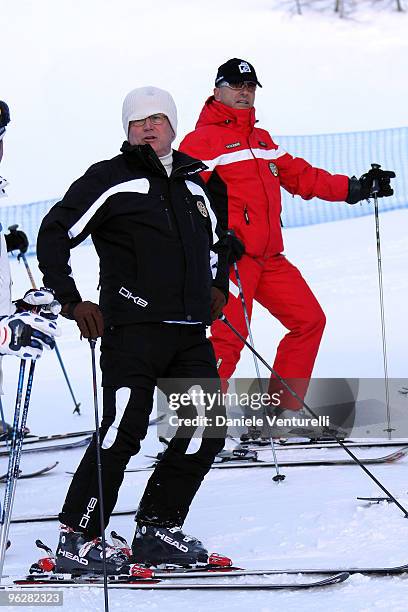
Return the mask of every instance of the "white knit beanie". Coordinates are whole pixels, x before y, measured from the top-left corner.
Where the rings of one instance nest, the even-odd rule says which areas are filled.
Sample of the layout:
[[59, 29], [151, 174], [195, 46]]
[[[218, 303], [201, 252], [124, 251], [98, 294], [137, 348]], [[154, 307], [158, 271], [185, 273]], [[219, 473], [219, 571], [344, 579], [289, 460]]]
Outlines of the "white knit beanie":
[[128, 93], [123, 102], [122, 115], [123, 128], [128, 138], [129, 122], [133, 120], [143, 119], [151, 115], [161, 113], [166, 115], [173, 130], [175, 135], [177, 131], [177, 111], [175, 103], [169, 92], [153, 86], [148, 86], [135, 89]]

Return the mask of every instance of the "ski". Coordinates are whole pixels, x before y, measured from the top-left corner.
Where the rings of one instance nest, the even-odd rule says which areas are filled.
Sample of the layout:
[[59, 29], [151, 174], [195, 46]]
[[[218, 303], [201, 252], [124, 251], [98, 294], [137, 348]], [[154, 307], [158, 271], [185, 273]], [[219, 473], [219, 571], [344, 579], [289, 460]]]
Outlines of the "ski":
[[[59, 521], [58, 514], [45, 514], [41, 515], [31, 515], [26, 516], [14, 517], [11, 519], [11, 523], [16, 523], [20, 524], [23, 523], [46, 522]], [[119, 511], [115, 511], [111, 514], [114, 516], [135, 515], [137, 510], [135, 508]]]
[[[312, 441], [304, 443], [298, 442], [275, 442], [275, 449], [280, 451], [284, 450], [311, 449], [323, 449], [330, 448], [339, 449], [340, 445], [334, 440], [331, 442], [314, 442]], [[397, 441], [395, 440], [373, 441], [341, 440], [347, 447], [354, 448], [366, 448], [389, 447], [401, 446], [408, 443], [408, 440], [405, 439]], [[256, 450], [257, 452], [270, 451], [270, 445], [269, 441], [266, 443], [261, 442], [257, 445], [256, 441], [252, 442], [241, 442], [237, 441], [237, 446], [240, 446], [246, 449]]]
[[[21, 452], [24, 454], [42, 452], [46, 452], [64, 450], [79, 448], [89, 444], [91, 437], [85, 437], [84, 439], [74, 442], [59, 444], [53, 444], [45, 446], [28, 448], [23, 447]], [[8, 449], [0, 451], [0, 456], [6, 456], [10, 453]]]
[[[396, 566], [358, 567], [332, 568], [300, 568], [278, 569], [253, 569], [227, 568], [223, 570], [203, 570], [199, 568], [164, 570], [156, 570], [151, 579], [131, 579], [123, 576], [109, 577], [109, 588], [178, 590], [182, 589], [201, 590], [219, 589], [224, 590], [249, 590], [302, 589], [323, 587], [343, 582], [352, 574], [378, 575], [383, 576], [392, 575], [400, 575], [408, 573], [408, 564]], [[103, 577], [86, 577], [74, 578], [56, 574], [49, 576], [29, 576], [24, 579], [16, 579], [12, 585], [2, 585], [2, 589], [12, 588], [71, 587], [87, 587], [91, 586], [103, 588]], [[210, 583], [206, 580], [203, 584], [190, 581], [191, 578], [228, 578], [244, 576], [257, 576], [280, 575], [320, 575], [329, 577], [317, 581], [293, 583], [289, 582], [272, 583], [268, 582], [252, 583]], [[182, 579], [188, 578], [187, 582], [174, 584], [171, 579]]]
[[[347, 572], [341, 572], [316, 581], [304, 582], [254, 582], [245, 583], [239, 582], [208, 582], [198, 583], [189, 581], [175, 584], [170, 581], [166, 582], [166, 578], [138, 579], [109, 579], [109, 588], [147, 590], [151, 589], [168, 590], [262, 590], [280, 590], [287, 589], [294, 590], [324, 587], [343, 582], [350, 576]], [[20, 580], [15, 580], [13, 585], [1, 586], [2, 589], [21, 587], [21, 588], [58, 587], [95, 587], [104, 588], [103, 578], [59, 578], [55, 576], [48, 578], [34, 578], [30, 577]], [[207, 576], [213, 577], [212, 573], [208, 572]], [[223, 575], [223, 577], [231, 577]]]
[[[357, 465], [352, 459], [335, 459], [323, 458], [318, 460], [279, 461], [279, 467], [286, 467], [331, 466], [340, 466]], [[227, 462], [224, 457], [222, 461], [213, 463], [211, 469], [253, 468], [271, 467], [276, 465], [271, 461], [256, 460], [248, 461], [238, 461], [234, 458]], [[394, 463], [408, 455], [408, 447], [405, 447], [388, 455], [374, 458], [360, 458], [361, 463], [366, 465]], [[130, 473], [148, 471], [154, 470], [158, 462], [154, 464], [146, 467], [138, 468], [127, 468], [125, 471]]]
[[[323, 459], [309, 460], [305, 460], [279, 461], [279, 466], [284, 467], [331, 466], [337, 466], [356, 465], [355, 461], [347, 458], [341, 459], [337, 459], [321, 458]], [[384, 456], [373, 458], [360, 458], [361, 463], [366, 465], [394, 463], [408, 455], [408, 447], [404, 447], [404, 448]], [[254, 467], [270, 467], [276, 465], [271, 461], [266, 461], [259, 460], [251, 462], [227, 462], [215, 463], [212, 465], [212, 469], [243, 467], [247, 468]]]
[[[241, 461], [250, 461], [254, 462], [258, 461], [257, 455], [258, 455], [257, 451], [249, 450], [247, 449], [237, 448], [231, 451], [221, 451], [216, 457], [219, 462]], [[161, 460], [163, 453], [160, 452], [156, 455], [150, 455], [146, 454], [144, 455], [146, 458], [153, 459], [157, 461]]]
[[[174, 568], [162, 570], [153, 570], [153, 580], [189, 578], [213, 578], [241, 576], [293, 575], [337, 575], [341, 574], [390, 575], [398, 575], [408, 573], [408, 564], [394, 566], [353, 567], [333, 568], [273, 568], [245, 569], [237, 567], [232, 567], [218, 568], [213, 566], [205, 568], [196, 567], [190, 568]], [[84, 580], [91, 582], [103, 581], [102, 576], [96, 576], [72, 578], [70, 575], [56, 574], [48, 575], [28, 575], [22, 582], [41, 582], [45, 581], [49, 582], [71, 580], [79, 581]], [[111, 582], [122, 582], [129, 578], [125, 575], [119, 575], [111, 578]]]
[[[57, 461], [52, 464], [38, 470], [31, 472], [20, 472], [19, 477], [19, 479], [25, 479], [37, 477], [47, 473], [54, 469], [59, 463], [58, 461]], [[7, 473], [0, 476], [0, 481], [1, 483], [5, 482], [7, 477]]]
[[[85, 430], [83, 431], [75, 432], [71, 432], [63, 434], [54, 434], [38, 436], [29, 434], [24, 437], [23, 443], [23, 447], [33, 444], [46, 442], [50, 442], [85, 436], [90, 436], [93, 434], [93, 430]], [[8, 445], [4, 441], [0, 443], [0, 448], [6, 447]]]
[[364, 501], [370, 504], [378, 504], [385, 501], [389, 503], [394, 503], [392, 499], [389, 497], [358, 497], [355, 499], [362, 501]]
[[[182, 579], [188, 579], [189, 581], [184, 587], [190, 588], [190, 580], [200, 578], [226, 578], [247, 576], [314, 575], [330, 575], [327, 579], [330, 583], [345, 580], [350, 574], [378, 575], [383, 576], [408, 574], [408, 564], [394, 566], [384, 566], [360, 567], [356, 566], [340, 568], [274, 568], [244, 569], [237, 567], [218, 567], [214, 566], [186, 568], [153, 569], [152, 578], [139, 578], [135, 577], [131, 579], [126, 575], [111, 576], [109, 580], [111, 585], [123, 584], [127, 586], [136, 582], [149, 583], [153, 581], [158, 583], [163, 580]], [[30, 575], [23, 579], [14, 580], [14, 584], [22, 586], [32, 586], [37, 585], [42, 586], [51, 585], [62, 586], [74, 584], [78, 586], [91, 585], [103, 585], [103, 576], [90, 576], [74, 577], [70, 575], [56, 574], [40, 575]], [[299, 588], [306, 588], [310, 585], [315, 586], [322, 583], [318, 581], [307, 584]], [[287, 583], [280, 588], [292, 588], [292, 583]], [[273, 584], [271, 588], [279, 588]], [[295, 589], [299, 583], [293, 585]]]
[[[31, 434], [27, 434], [24, 438], [23, 444], [23, 448], [28, 445], [39, 443], [48, 442], [52, 442], [60, 440], [64, 440], [74, 438], [85, 436], [89, 437], [93, 435], [94, 430], [84, 430], [84, 431], [61, 433], [57, 434], [41, 435], [39, 436]], [[154, 418], [149, 421], [149, 427], [153, 426], [159, 423], [163, 420], [165, 415], [163, 415]], [[0, 441], [0, 448], [6, 448], [10, 443], [10, 441]], [[1, 450], [0, 453], [1, 456]]]
[[170, 575], [174, 578], [182, 578], [188, 575], [202, 578], [203, 576], [220, 577], [227, 575], [239, 576], [278, 575], [285, 574], [289, 575], [296, 574], [322, 574], [320, 575], [331, 574], [336, 575], [345, 573], [348, 574], [354, 574], [359, 573], [363, 574], [384, 575], [392, 575], [408, 573], [408, 564], [404, 565], [387, 567], [372, 567], [330, 568], [310, 569], [306, 568], [300, 569], [244, 569], [232, 567], [233, 568], [213, 569], [208, 569], [203, 572], [199, 568], [193, 568], [170, 570], [154, 570], [154, 578], [168, 578]]

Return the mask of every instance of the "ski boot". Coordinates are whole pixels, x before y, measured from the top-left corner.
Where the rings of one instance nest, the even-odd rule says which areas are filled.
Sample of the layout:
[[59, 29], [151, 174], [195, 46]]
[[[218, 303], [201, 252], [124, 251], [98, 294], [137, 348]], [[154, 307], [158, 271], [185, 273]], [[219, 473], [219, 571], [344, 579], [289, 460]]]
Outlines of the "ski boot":
[[[49, 546], [45, 544], [40, 540], [36, 540], [37, 547], [45, 551], [47, 555], [31, 565], [28, 573], [32, 576], [41, 575], [70, 574], [73, 578], [86, 575], [103, 575], [102, 545], [99, 538], [86, 542], [83, 534], [64, 526], [61, 530], [59, 544], [55, 555]], [[107, 544], [106, 551], [107, 572], [111, 579], [115, 577], [120, 578], [126, 576], [138, 579], [152, 579], [153, 571], [130, 562], [131, 549], [124, 538], [112, 530], [111, 535], [114, 546]]]
[[232, 437], [227, 435], [225, 441], [224, 448], [217, 455], [214, 462], [223, 462], [227, 461], [236, 460], [257, 461], [257, 455], [256, 451], [250, 450], [246, 448], [240, 444]]
[[[13, 431], [13, 427], [9, 424], [6, 422], [1, 422], [0, 420], [0, 441], [10, 441], [12, 438]], [[28, 435], [30, 433], [30, 429], [26, 426], [24, 429], [24, 436]]]
[[149, 566], [180, 566], [184, 567], [205, 565], [206, 566], [231, 567], [231, 559], [214, 554], [209, 556], [208, 552], [204, 547], [201, 541], [196, 538], [187, 535], [182, 531], [180, 527], [173, 527], [169, 528], [151, 525], [138, 525], [135, 534], [132, 544], [132, 562]]
[[[87, 539], [85, 534], [75, 531], [68, 527], [63, 527], [60, 533], [60, 537], [55, 557], [55, 572], [75, 575], [88, 574], [103, 574], [103, 551], [101, 538]], [[117, 546], [113, 546], [106, 543], [105, 553], [106, 559], [107, 573], [112, 575], [119, 574], [127, 574], [131, 573], [131, 566], [129, 558], [129, 553]]]
[[240, 446], [237, 446], [235, 449], [229, 450], [224, 449], [217, 454], [215, 462], [241, 461], [258, 461], [258, 454], [255, 450], [251, 450]]
[[252, 442], [260, 440], [261, 436], [261, 430], [251, 426], [250, 428], [249, 426], [247, 431], [241, 434], [240, 439], [241, 443], [252, 443]]
[[313, 433], [313, 429], [307, 426], [311, 417], [302, 408], [299, 410], [292, 410], [278, 407], [273, 411], [277, 421], [282, 422], [282, 426], [275, 422], [274, 433], [278, 433], [280, 437], [302, 437], [309, 438]]

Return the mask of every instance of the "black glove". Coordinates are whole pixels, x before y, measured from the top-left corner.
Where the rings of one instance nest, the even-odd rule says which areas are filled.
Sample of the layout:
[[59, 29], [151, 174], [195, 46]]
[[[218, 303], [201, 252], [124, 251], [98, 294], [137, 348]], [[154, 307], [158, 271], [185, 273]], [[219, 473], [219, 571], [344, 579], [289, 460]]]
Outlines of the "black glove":
[[372, 164], [372, 168], [358, 179], [354, 176], [349, 179], [349, 187], [346, 202], [350, 204], [354, 204], [360, 201], [374, 196], [376, 191], [377, 197], [388, 197], [393, 195], [393, 190], [390, 183], [390, 179], [395, 178], [395, 172], [382, 170], [378, 164]]
[[234, 230], [227, 230], [227, 243], [229, 251], [228, 258], [228, 264], [231, 265], [240, 260], [245, 252], [245, 248], [244, 244], [235, 234]]
[[10, 233], [4, 236], [6, 241], [7, 249], [8, 252], [12, 251], [17, 250], [24, 254], [28, 250], [29, 242], [27, 236], [23, 231], [15, 229], [11, 229]]

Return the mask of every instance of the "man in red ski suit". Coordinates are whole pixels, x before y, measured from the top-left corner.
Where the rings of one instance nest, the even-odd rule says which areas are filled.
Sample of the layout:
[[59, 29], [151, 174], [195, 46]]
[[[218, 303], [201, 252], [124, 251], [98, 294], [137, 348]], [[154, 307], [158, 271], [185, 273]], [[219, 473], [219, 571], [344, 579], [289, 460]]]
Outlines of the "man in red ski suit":
[[[203, 161], [208, 168], [202, 175], [211, 193], [221, 225], [235, 232], [232, 248], [233, 261], [239, 260], [239, 271], [248, 312], [250, 318], [254, 299], [261, 304], [289, 330], [279, 344], [273, 367], [283, 379], [303, 379], [295, 387], [303, 398], [307, 389], [325, 325], [325, 314], [298, 269], [287, 260], [284, 254], [280, 220], [281, 208], [280, 187], [307, 200], [316, 197], [329, 201], [346, 201], [353, 204], [369, 196], [371, 187], [369, 173], [359, 179], [330, 174], [326, 171], [312, 166], [303, 159], [293, 157], [274, 142], [267, 131], [256, 127], [254, 103], [256, 87], [261, 87], [254, 69], [249, 62], [235, 58], [220, 66], [216, 77], [214, 93], [204, 104], [194, 131], [186, 136], [180, 146], [181, 150]], [[213, 345], [215, 350], [221, 379], [229, 379], [235, 370], [243, 345], [237, 336], [221, 321], [216, 321], [211, 328]], [[246, 338], [248, 334], [241, 299], [231, 294], [224, 312], [231, 323]], [[381, 196], [392, 194], [388, 172], [381, 176]], [[281, 408], [301, 409], [299, 401], [287, 396]], [[230, 281], [237, 285], [234, 268], [230, 268]]]

